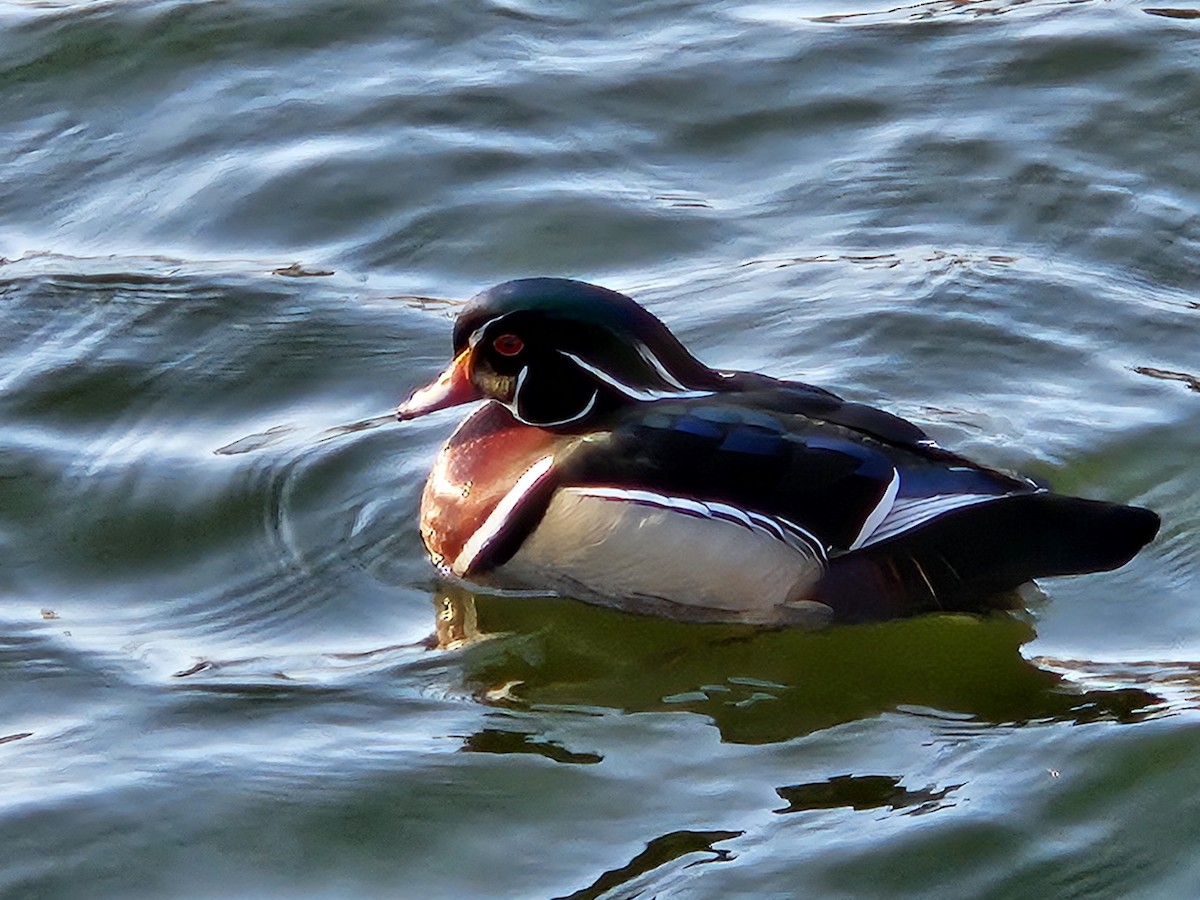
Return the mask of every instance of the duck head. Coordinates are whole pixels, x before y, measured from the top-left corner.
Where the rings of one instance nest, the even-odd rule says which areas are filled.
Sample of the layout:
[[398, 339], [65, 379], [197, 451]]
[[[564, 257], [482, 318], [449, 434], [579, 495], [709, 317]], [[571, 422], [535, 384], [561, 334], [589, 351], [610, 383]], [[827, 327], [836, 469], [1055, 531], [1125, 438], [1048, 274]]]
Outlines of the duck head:
[[503, 403], [521, 423], [542, 428], [575, 428], [621, 405], [660, 399], [700, 396], [721, 388], [721, 376], [695, 359], [659, 320], [625, 295], [589, 283], [557, 278], [533, 278], [508, 281], [474, 296], [458, 316], [454, 329], [454, 360], [436, 381], [412, 394], [397, 410], [398, 419], [405, 420], [474, 400], [493, 399]]

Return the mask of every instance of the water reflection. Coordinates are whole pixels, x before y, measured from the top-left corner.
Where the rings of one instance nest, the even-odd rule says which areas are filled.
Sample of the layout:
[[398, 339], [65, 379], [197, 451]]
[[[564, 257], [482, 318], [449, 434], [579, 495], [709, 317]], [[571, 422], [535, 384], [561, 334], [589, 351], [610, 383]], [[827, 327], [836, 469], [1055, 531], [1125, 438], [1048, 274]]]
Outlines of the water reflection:
[[[709, 831], [685, 830], [661, 835], [647, 842], [644, 849], [625, 865], [605, 871], [587, 887], [555, 900], [590, 900], [604, 896], [657, 896], [656, 889], [670, 885], [672, 876], [699, 865], [726, 862], [736, 858], [735, 848], [718, 848], [717, 844], [735, 841], [747, 832], [740, 830]], [[817, 782], [779, 787], [775, 791], [789, 805], [773, 811], [779, 814], [846, 808], [858, 811], [880, 809], [899, 811], [901, 815], [919, 815], [955, 805], [946, 797], [964, 785], [956, 784], [941, 788], [907, 789], [900, 785], [901, 777], [874, 775], [841, 775]]]
[[[690, 831], [684, 830], [662, 835], [648, 842], [644, 850], [622, 867], [606, 871], [589, 886], [557, 900], [592, 900], [603, 896], [619, 887], [629, 887], [630, 882], [642, 875], [658, 870], [667, 865], [697, 854], [706, 854], [685, 864], [689, 867], [706, 863], [725, 862], [735, 858], [731, 852], [713, 845], [739, 837], [745, 832], [739, 831]], [[619, 896], [639, 896], [640, 892], [630, 891]]]
[[779, 787], [775, 791], [789, 805], [773, 811], [780, 814], [845, 807], [855, 810], [882, 809], [893, 811], [903, 810], [902, 815], [919, 815], [955, 805], [946, 797], [965, 785], [961, 783], [939, 788], [930, 786], [920, 789], [903, 788], [900, 776], [866, 775], [847, 775], [833, 776], [823, 781]]
[[1137, 687], [1085, 689], [1023, 657], [1019, 648], [1035, 636], [1030, 623], [1009, 615], [986, 618], [952, 615], [835, 628], [820, 632], [764, 631], [743, 626], [687, 624], [625, 614], [561, 599], [490, 596], [451, 586], [436, 593], [438, 647], [463, 649], [461, 664], [468, 684], [485, 703], [514, 708], [548, 705], [605, 707], [627, 711], [684, 710], [708, 716], [727, 742], [754, 744], [780, 741], [899, 708], [944, 719], [952, 729], [969, 732], [997, 724], [1025, 724], [1040, 721], [1139, 721], [1159, 710], [1163, 698]]
[[480, 731], [468, 737], [461, 748], [462, 752], [496, 753], [500, 754], [521, 753], [536, 754], [555, 762], [587, 765], [600, 763], [604, 758], [600, 754], [571, 751], [558, 742], [540, 739], [535, 733], [517, 730], [495, 729], [488, 728]]

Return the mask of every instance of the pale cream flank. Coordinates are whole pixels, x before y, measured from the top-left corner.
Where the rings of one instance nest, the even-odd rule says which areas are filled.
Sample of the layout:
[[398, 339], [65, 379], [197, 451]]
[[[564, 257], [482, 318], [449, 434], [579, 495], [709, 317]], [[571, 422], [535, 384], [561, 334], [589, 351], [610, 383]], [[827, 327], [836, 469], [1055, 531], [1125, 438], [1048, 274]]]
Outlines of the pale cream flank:
[[681, 618], [747, 622], [760, 624], [823, 625], [831, 615], [828, 607], [808, 600], [811, 589], [825, 569], [818, 554], [771, 537], [738, 522], [589, 493], [587, 488], [568, 488], [557, 491], [542, 521], [512, 559], [487, 579], [510, 586], [550, 589], [579, 598]]

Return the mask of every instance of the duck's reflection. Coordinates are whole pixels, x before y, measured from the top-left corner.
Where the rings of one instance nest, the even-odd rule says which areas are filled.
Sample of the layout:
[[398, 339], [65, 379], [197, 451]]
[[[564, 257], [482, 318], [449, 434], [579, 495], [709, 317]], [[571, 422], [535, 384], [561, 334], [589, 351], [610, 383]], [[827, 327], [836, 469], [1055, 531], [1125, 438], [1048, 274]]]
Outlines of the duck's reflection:
[[[875, 775], [842, 775], [820, 781], [777, 788], [776, 792], [789, 805], [774, 810], [778, 815], [839, 808], [897, 811], [901, 815], [920, 815], [955, 805], [949, 797], [963, 785], [956, 784], [941, 788], [930, 787], [914, 790], [903, 787], [899, 777]], [[731, 861], [737, 857], [737, 841], [746, 831], [676, 831], [656, 837], [646, 842], [645, 849], [623, 866], [605, 871], [587, 887], [555, 900], [593, 900], [605, 896], [615, 896], [616, 889], [630, 886], [649, 873], [675, 867], [691, 868], [698, 865]], [[634, 889], [619, 896], [641, 896], [648, 891]], [[716, 845], [731, 842], [733, 846], [721, 847]]]
[[1035, 636], [1031, 624], [1008, 614], [985, 618], [956, 615], [934, 616], [810, 632], [790, 630], [768, 631], [740, 626], [690, 624], [637, 616], [565, 600], [489, 596], [449, 585], [435, 595], [438, 646], [462, 649], [466, 680], [487, 702], [518, 707], [547, 704], [612, 708], [626, 711], [687, 710], [708, 716], [729, 743], [763, 743], [780, 741], [895, 709], [927, 710], [963, 729], [1040, 721], [1137, 721], [1153, 713], [1162, 699], [1137, 687], [1086, 690], [1023, 657], [1019, 648]]
[[918, 815], [955, 805], [948, 796], [965, 785], [961, 783], [939, 788], [934, 786], [917, 789], [903, 787], [901, 777], [897, 776], [847, 774], [832, 777], [822, 781], [778, 787], [775, 791], [788, 805], [773, 812], [784, 814], [842, 807], [858, 810], [877, 809], [900, 811], [904, 815]]
[[[737, 831], [676, 831], [655, 838], [647, 843], [645, 849], [622, 867], [606, 871], [589, 886], [566, 896], [554, 900], [597, 900], [604, 896], [617, 896], [613, 891], [634, 881], [639, 877], [674, 863], [683, 863], [688, 867], [710, 863], [726, 862], [736, 858], [729, 850], [717, 847], [717, 844], [740, 837], [745, 832]], [[621, 896], [640, 896], [641, 892], [618, 895]]]

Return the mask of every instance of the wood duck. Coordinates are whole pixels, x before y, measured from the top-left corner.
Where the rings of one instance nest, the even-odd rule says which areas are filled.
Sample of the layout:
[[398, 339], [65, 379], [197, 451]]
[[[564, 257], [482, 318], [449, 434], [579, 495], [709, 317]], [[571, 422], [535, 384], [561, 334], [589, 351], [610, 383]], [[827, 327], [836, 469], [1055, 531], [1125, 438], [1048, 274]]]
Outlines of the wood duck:
[[488, 401], [464, 420], [440, 451], [423, 492], [420, 533], [435, 565], [457, 577], [496, 588], [556, 593], [619, 608], [685, 620], [809, 626], [885, 619], [932, 611], [978, 611], [1013, 605], [1013, 589], [1037, 577], [1102, 571], [1122, 566], [1157, 533], [1159, 517], [1147, 509], [1055, 494], [1034, 482], [990, 469], [940, 447], [916, 425], [876, 408], [844, 400], [823, 388], [748, 372], [715, 371], [700, 363], [658, 319], [625, 295], [594, 285], [555, 277], [509, 281], [478, 294], [463, 308], [453, 329], [454, 360], [436, 381], [412, 394], [396, 411], [401, 421], [479, 399]]

